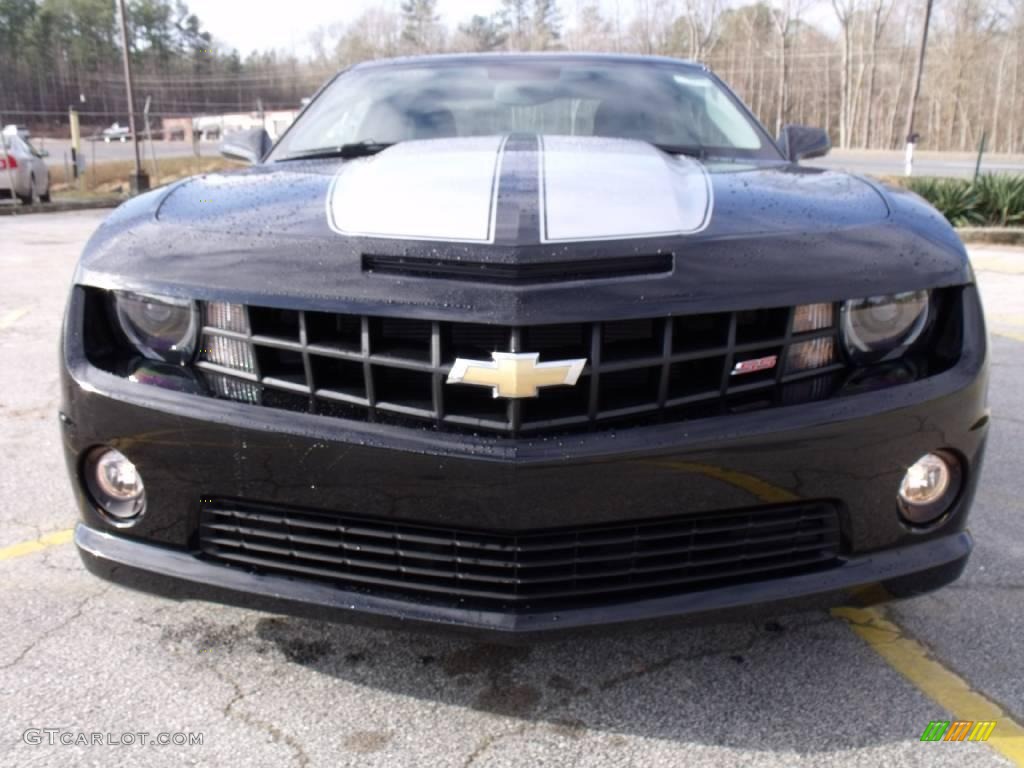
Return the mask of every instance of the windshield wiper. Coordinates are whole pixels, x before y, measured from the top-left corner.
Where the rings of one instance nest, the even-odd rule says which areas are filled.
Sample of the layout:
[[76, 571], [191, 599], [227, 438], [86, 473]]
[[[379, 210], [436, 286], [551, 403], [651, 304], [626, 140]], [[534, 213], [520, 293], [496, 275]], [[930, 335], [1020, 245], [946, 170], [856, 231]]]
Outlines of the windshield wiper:
[[683, 155], [699, 159], [704, 159], [708, 156], [706, 151], [702, 146], [682, 145], [660, 144], [654, 144], [658, 149], [669, 154]]
[[394, 145], [395, 142], [379, 142], [366, 140], [358, 142], [344, 144], [332, 147], [323, 147], [295, 152], [285, 156], [280, 160], [294, 160], [339, 157], [345, 159], [349, 159], [374, 155]]

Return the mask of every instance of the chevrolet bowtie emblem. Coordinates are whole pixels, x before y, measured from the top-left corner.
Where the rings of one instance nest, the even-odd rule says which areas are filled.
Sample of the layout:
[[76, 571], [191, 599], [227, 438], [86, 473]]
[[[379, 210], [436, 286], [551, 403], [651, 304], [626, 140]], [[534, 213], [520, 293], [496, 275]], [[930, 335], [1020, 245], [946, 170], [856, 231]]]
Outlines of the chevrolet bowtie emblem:
[[540, 386], [575, 385], [585, 365], [586, 359], [539, 362], [539, 353], [514, 353], [492, 352], [492, 362], [457, 358], [448, 376], [447, 383], [458, 383], [492, 387], [494, 398], [524, 398], [537, 397]]

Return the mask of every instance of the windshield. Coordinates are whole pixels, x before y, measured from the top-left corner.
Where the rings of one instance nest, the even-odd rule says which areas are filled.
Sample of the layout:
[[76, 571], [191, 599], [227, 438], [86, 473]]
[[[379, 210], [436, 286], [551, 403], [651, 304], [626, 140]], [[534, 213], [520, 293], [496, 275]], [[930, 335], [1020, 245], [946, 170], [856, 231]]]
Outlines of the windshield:
[[305, 111], [269, 156], [270, 161], [356, 143], [387, 144], [409, 140], [527, 133], [636, 139], [668, 148], [697, 150], [708, 156], [780, 159], [779, 153], [764, 132], [728, 91], [700, 68], [668, 62], [640, 62], [609, 59], [598, 60], [532, 59], [509, 57], [505, 59], [421, 61], [356, 69], [337, 78]]

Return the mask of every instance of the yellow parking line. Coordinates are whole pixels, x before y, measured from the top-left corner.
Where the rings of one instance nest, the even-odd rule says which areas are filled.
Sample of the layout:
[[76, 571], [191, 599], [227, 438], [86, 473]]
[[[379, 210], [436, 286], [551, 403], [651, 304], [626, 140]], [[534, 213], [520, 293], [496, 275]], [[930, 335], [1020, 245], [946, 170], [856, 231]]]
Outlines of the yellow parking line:
[[992, 334], [1000, 336], [1018, 341], [1024, 342], [1024, 333], [1019, 333], [1007, 331], [993, 331]]
[[72, 540], [73, 534], [73, 529], [66, 529], [45, 535], [35, 540], [20, 543], [0, 549], [0, 561], [18, 558], [54, 546], [64, 544]]
[[16, 322], [29, 313], [31, 307], [24, 307], [9, 311], [0, 317], [0, 330], [4, 330], [9, 327], [14, 325]]
[[[966, 681], [932, 658], [926, 648], [916, 641], [904, 636], [900, 628], [886, 619], [877, 608], [843, 608], [832, 609], [832, 615], [848, 622], [854, 631], [859, 636], [893, 668], [958, 721], [996, 721], [996, 726], [986, 743], [1016, 766], [1024, 766], [1024, 727], [1010, 718], [999, 706], [971, 688]], [[922, 723], [922, 732], [928, 723]]]

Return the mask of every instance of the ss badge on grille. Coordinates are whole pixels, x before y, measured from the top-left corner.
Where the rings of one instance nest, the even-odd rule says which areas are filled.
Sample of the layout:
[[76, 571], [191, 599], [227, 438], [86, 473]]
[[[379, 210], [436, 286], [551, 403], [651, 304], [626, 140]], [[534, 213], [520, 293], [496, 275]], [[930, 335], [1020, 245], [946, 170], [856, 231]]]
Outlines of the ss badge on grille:
[[492, 352], [492, 362], [457, 358], [448, 376], [447, 384], [457, 383], [491, 387], [495, 398], [524, 398], [537, 397], [539, 387], [565, 385], [575, 385], [586, 363], [586, 358], [539, 363], [539, 353], [514, 353]]

